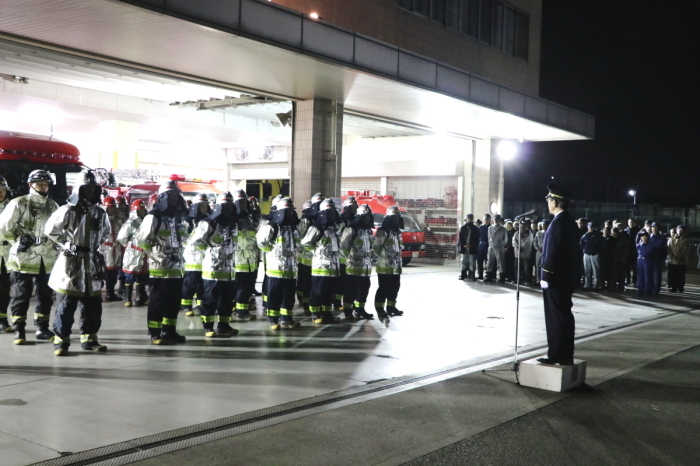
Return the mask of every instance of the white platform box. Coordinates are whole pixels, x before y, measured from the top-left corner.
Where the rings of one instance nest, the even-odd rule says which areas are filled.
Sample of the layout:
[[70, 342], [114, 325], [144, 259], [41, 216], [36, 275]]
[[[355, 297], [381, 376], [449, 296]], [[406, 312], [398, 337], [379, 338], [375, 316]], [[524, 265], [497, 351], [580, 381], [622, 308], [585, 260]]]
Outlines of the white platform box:
[[521, 385], [553, 391], [560, 392], [566, 391], [585, 383], [586, 371], [586, 360], [574, 360], [574, 365], [551, 365], [539, 363], [536, 359], [532, 359], [521, 362], [519, 366], [519, 380]]

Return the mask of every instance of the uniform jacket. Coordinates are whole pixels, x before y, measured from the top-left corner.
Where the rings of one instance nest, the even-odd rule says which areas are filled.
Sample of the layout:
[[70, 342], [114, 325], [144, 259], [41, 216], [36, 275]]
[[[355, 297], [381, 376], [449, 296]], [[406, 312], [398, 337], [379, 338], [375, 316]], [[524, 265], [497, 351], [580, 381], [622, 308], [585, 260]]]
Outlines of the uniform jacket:
[[[31, 193], [11, 200], [0, 215], [0, 232], [11, 245], [7, 265], [9, 269], [23, 273], [38, 274], [43, 260], [46, 272], [50, 274], [58, 255], [55, 244], [45, 235], [44, 228], [49, 217], [58, 209], [58, 205], [53, 200], [43, 197], [33, 191]], [[20, 237], [26, 234], [36, 238], [39, 243], [32, 246], [25, 252], [18, 252]]]
[[581, 255], [579, 230], [573, 216], [565, 209], [555, 216], [545, 233], [543, 244], [541, 280], [546, 281], [551, 289], [574, 290], [579, 282], [579, 263]]
[[110, 236], [110, 223], [106, 212], [100, 207], [96, 205], [87, 206], [80, 203], [77, 205], [67, 204], [59, 208], [47, 221], [45, 227], [45, 233], [52, 242], [59, 246], [61, 250], [68, 249], [74, 253], [69, 257], [61, 253], [52, 269], [48, 285], [57, 292], [73, 296], [100, 296], [105, 269], [99, 250], [101, 246]]
[[[0, 236], [0, 267], [5, 266], [7, 270], [7, 263], [9, 255], [10, 243], [4, 237]], [[0, 204], [0, 216], [10, 201], [9, 196], [9, 191], [8, 189], [7, 196]]]
[[461, 226], [458, 236], [458, 240], [457, 245], [459, 254], [467, 254], [468, 250], [471, 231], [469, 224], [465, 223], [465, 224]]
[[489, 226], [485, 225], [482, 225], [478, 227], [479, 231], [479, 242], [488, 244], [489, 240]]
[[652, 261], [652, 247], [649, 242], [645, 243], [641, 242], [636, 245], [637, 255], [638, 260]]
[[298, 230], [294, 227], [289, 225], [284, 225], [280, 226], [274, 223], [267, 223], [260, 228], [256, 236], [257, 245], [259, 249], [265, 253], [266, 269], [266, 275], [272, 277], [289, 279], [293, 279], [297, 277], [298, 268], [297, 261], [297, 252], [299, 249], [300, 238]]
[[346, 271], [348, 275], [359, 276], [367, 276], [371, 275], [372, 267], [372, 256], [374, 239], [371, 228], [359, 228], [352, 226], [348, 226], [343, 232], [341, 236], [341, 250], [347, 259], [346, 266]]
[[590, 233], [590, 231], [583, 235], [580, 240], [581, 249], [584, 254], [591, 255], [597, 255], [601, 253], [603, 248], [603, 244], [604, 239], [600, 231], [596, 230]]
[[235, 273], [235, 264], [234, 260], [235, 248], [235, 224], [227, 225], [223, 225], [208, 218], [199, 222], [193, 233], [191, 239], [198, 249], [204, 247], [205, 254], [202, 263], [202, 279], [220, 281], [229, 281], [234, 279]]
[[377, 230], [373, 247], [375, 253], [378, 257], [376, 264], [376, 270], [378, 274], [383, 274], [400, 275], [402, 272], [402, 259], [401, 255], [402, 247], [402, 236], [400, 231], [379, 228]]
[[149, 276], [156, 278], [181, 278], [184, 272], [183, 241], [186, 236], [186, 223], [176, 217], [169, 217], [158, 211], [152, 211], [144, 219], [136, 235], [138, 246], [145, 250], [148, 255]]
[[469, 252], [471, 254], [478, 254], [478, 249], [480, 238], [480, 233], [479, 228], [473, 222], [465, 224], [470, 228], [470, 233], [468, 242]]
[[649, 243], [652, 248], [652, 259], [657, 262], [661, 261], [661, 262], [665, 261], [668, 252], [667, 249], [667, 240], [665, 236], [661, 234], [651, 234], [649, 239]]
[[260, 258], [260, 254], [256, 240], [256, 229], [252, 218], [245, 216], [237, 218], [237, 229], [235, 237], [235, 272], [253, 272], [257, 270]]
[[333, 225], [320, 228], [314, 225], [310, 225], [307, 230], [306, 234], [301, 242], [301, 247], [305, 248], [312, 251], [312, 275], [317, 276], [339, 276], [340, 272], [340, 254], [339, 235], [337, 226]]
[[122, 225], [117, 238], [118, 242], [125, 248], [122, 263], [122, 269], [125, 273], [138, 274], [144, 274], [148, 272], [148, 256], [143, 248], [138, 245], [136, 235], [144, 219], [139, 218], [136, 211], [132, 211], [128, 220]]
[[[495, 223], [488, 228], [488, 241], [489, 247], [502, 250], [505, 249], [507, 240], [507, 232], [504, 226], [497, 223]], [[531, 242], [530, 245], [531, 248]]]
[[[303, 265], [310, 266], [312, 265], [313, 251], [310, 250], [303, 247], [300, 247], [297, 252], [297, 259], [298, 263]], [[302, 218], [299, 223], [298, 227], [298, 231], [300, 238], [304, 238], [310, 225], [311, 225], [311, 221], [307, 218]]]
[[110, 224], [110, 234], [103, 244], [101, 245], [100, 250], [104, 256], [107, 269], [120, 269], [122, 265], [123, 246], [118, 242], [118, 237], [122, 224], [123, 224], [121, 212], [117, 211], [114, 216], [108, 216]]
[[[533, 235], [531, 231], [527, 229], [519, 231], [518, 234], [515, 234], [512, 239], [512, 245], [514, 249], [516, 256], [520, 253], [520, 259], [525, 260], [530, 260], [532, 253], [533, 239]], [[519, 252], [519, 245], [521, 250]], [[520, 245], [517, 243], [520, 242]]]
[[687, 265], [692, 253], [692, 245], [690, 239], [685, 235], [671, 238], [668, 241], [668, 253], [671, 265]]
[[536, 250], [540, 250], [537, 252], [541, 252], [543, 245], [544, 238], [545, 232], [544, 230], [538, 230], [535, 234], [534, 238], [533, 239], [533, 246]]

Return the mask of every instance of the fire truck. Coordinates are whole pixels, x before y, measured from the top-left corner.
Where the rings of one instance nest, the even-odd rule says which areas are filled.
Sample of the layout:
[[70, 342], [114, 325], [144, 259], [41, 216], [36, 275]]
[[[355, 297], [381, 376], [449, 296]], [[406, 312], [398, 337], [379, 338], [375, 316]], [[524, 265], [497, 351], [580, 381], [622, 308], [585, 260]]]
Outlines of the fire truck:
[[[216, 197], [221, 191], [213, 184], [218, 180], [206, 180], [194, 178], [188, 178], [184, 175], [176, 174], [172, 174], [169, 179], [177, 182], [179, 188], [185, 200], [193, 200], [200, 193], [206, 194], [212, 204], [215, 202]], [[129, 204], [137, 199], [141, 199], [147, 202], [153, 194], [157, 193], [160, 187], [161, 183], [154, 181], [145, 181], [147, 182], [134, 184], [128, 187], [106, 186], [107, 191], [110, 196], [115, 197], [120, 195], [125, 197]]]
[[[413, 258], [426, 257], [425, 235], [423, 231], [415, 220], [405, 208], [399, 207], [404, 224], [404, 228], [402, 231], [402, 239], [403, 243], [402, 258], [403, 265], [407, 265]], [[359, 205], [366, 204], [370, 207], [373, 213], [375, 230], [381, 226], [387, 209], [392, 206], [398, 205], [392, 195], [373, 195], [366, 191], [349, 191], [348, 196], [354, 196]], [[341, 201], [345, 199], [347, 196], [342, 196]]]
[[27, 183], [28, 174], [34, 170], [41, 169], [48, 171], [54, 179], [54, 183], [49, 192], [49, 196], [59, 204], [65, 204], [70, 194], [70, 188], [67, 182], [67, 174], [80, 172], [83, 168], [80, 158], [80, 153], [77, 147], [49, 136], [45, 136], [0, 130], [0, 174], [6, 178], [14, 197], [21, 195], [28, 194], [29, 190]]

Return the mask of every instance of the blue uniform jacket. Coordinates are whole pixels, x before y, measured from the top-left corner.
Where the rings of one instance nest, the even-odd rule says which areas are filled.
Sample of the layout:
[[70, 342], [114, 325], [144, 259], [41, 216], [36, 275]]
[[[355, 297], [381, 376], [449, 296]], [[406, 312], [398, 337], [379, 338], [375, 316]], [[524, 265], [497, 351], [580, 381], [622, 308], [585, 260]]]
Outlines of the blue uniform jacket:
[[652, 234], [649, 239], [648, 245], [650, 243], [652, 251], [651, 254], [652, 258], [655, 262], [664, 261], [667, 255], [667, 240], [665, 236], [660, 234], [656, 235]]
[[581, 250], [579, 243], [580, 236], [578, 228], [574, 219], [568, 211], [563, 211], [554, 218], [544, 236], [542, 252], [542, 267], [541, 280], [548, 282], [550, 288], [567, 289], [571, 290], [575, 289], [580, 280], [579, 273], [579, 265]]
[[596, 255], [602, 252], [604, 238], [600, 232], [597, 230], [593, 232], [587, 232], [580, 240], [580, 244], [584, 254], [592, 255]]
[[638, 260], [649, 261], [652, 259], [652, 247], [651, 243], [644, 243], [640, 242], [636, 247], [637, 250]]
[[485, 225], [478, 226], [479, 230], [479, 241], [483, 243], [488, 243], [488, 229], [489, 227]]

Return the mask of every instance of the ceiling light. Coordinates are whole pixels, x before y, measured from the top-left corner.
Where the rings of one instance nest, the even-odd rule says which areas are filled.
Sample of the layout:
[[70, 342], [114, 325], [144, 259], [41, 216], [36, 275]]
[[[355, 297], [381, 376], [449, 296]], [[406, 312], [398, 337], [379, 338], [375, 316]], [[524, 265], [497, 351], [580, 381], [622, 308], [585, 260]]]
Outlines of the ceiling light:
[[497, 153], [500, 158], [504, 160], [511, 160], [516, 156], [517, 152], [517, 148], [516, 144], [511, 141], [503, 141], [498, 144], [497, 149]]

